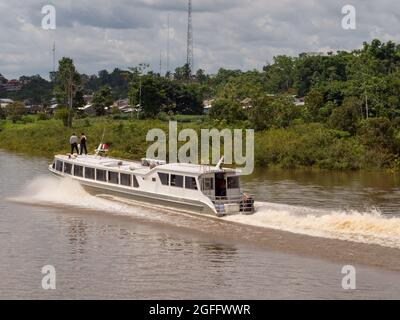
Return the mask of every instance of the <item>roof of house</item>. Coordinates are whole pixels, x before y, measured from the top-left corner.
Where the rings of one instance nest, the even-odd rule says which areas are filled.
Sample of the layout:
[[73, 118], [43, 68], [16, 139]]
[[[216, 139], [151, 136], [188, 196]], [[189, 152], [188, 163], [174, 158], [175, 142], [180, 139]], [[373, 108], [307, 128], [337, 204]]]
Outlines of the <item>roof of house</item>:
[[247, 104], [252, 102], [252, 99], [250, 98], [246, 98], [240, 102], [243, 104]]
[[3, 98], [5, 99], [1, 98], [0, 101], [0, 103], [12, 103], [15, 102], [11, 99]]
[[78, 108], [80, 110], [86, 110], [92, 107], [94, 105], [92, 104], [88, 104], [82, 107]]

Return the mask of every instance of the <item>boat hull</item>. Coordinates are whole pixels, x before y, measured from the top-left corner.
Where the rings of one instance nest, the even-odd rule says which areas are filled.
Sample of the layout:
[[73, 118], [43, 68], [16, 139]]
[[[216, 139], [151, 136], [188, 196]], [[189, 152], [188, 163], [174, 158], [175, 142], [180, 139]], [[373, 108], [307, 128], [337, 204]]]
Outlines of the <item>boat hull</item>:
[[136, 190], [122, 188], [117, 185], [113, 185], [109, 184], [105, 187], [103, 184], [99, 184], [94, 181], [90, 181], [76, 178], [71, 176], [66, 176], [51, 169], [49, 170], [56, 176], [63, 179], [71, 179], [80, 183], [80, 184], [86, 191], [95, 196], [106, 195], [142, 203], [145, 206], [159, 207], [161, 209], [170, 209], [190, 213], [205, 215], [218, 216], [208, 205], [199, 201], [181, 198], [172, 197]]

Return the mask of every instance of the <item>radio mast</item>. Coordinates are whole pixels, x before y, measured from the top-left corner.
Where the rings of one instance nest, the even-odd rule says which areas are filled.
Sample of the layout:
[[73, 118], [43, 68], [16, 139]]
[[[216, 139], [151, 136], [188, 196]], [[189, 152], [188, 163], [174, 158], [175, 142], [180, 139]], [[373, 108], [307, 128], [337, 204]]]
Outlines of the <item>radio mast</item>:
[[192, 15], [192, 0], [188, 0], [188, 22], [187, 43], [187, 68], [188, 66], [189, 79], [191, 78], [193, 71], [194, 56], [193, 51], [193, 36]]
[[167, 30], [167, 57], [166, 68], [166, 72], [169, 73], [170, 69], [170, 14], [168, 13]]
[[55, 74], [56, 70], [56, 43], [54, 40], [53, 45], [52, 51], [53, 55], [53, 71]]

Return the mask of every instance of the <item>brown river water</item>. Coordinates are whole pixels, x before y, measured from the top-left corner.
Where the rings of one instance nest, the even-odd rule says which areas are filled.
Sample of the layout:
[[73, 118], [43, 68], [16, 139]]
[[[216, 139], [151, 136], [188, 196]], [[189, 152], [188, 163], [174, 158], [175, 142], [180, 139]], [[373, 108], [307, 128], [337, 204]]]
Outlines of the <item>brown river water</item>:
[[[378, 172], [346, 173], [315, 171], [258, 170], [254, 175], [243, 179], [242, 189], [254, 194], [257, 200], [257, 213], [252, 216], [236, 216], [219, 219], [201, 217], [114, 199], [91, 196], [73, 181], [61, 181], [54, 178], [47, 171], [48, 160], [16, 155], [0, 151], [0, 299], [278, 299], [381, 299], [400, 298], [400, 176]], [[357, 290], [342, 289], [342, 267], [353, 264], [357, 272]], [[42, 268], [46, 265], [53, 265], [56, 271], [56, 290], [42, 289]]]

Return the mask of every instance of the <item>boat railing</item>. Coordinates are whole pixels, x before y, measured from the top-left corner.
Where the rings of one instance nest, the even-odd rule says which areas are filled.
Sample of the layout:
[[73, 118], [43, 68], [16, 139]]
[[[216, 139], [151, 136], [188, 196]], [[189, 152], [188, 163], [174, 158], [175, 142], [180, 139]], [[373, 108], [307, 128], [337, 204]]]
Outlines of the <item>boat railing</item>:
[[238, 205], [239, 207], [239, 212], [247, 213], [249, 214], [254, 213], [254, 196], [252, 195], [239, 195], [237, 196], [214, 197], [211, 196], [209, 197], [212, 201], [218, 213], [225, 213], [226, 211], [225, 205]]

